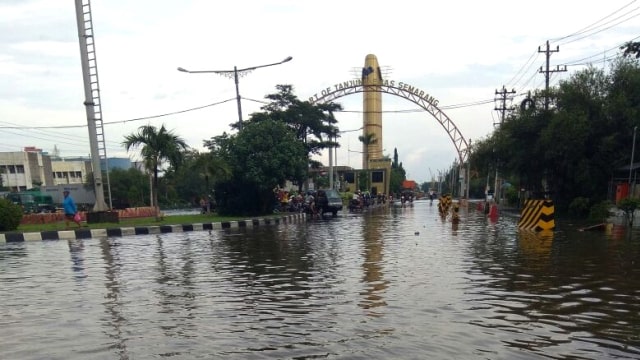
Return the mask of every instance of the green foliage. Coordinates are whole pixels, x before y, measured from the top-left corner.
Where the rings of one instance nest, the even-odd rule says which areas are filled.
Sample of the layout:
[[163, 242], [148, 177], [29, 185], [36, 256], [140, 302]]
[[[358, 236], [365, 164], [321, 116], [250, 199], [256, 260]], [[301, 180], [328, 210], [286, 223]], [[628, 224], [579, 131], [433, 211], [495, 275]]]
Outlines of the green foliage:
[[516, 187], [513, 186], [505, 188], [504, 193], [504, 197], [510, 206], [514, 206], [519, 205], [520, 198], [519, 191]]
[[640, 203], [640, 199], [630, 198], [626, 198], [619, 201], [617, 205], [618, 209], [623, 210], [628, 220], [629, 225], [630, 227], [633, 223], [635, 210], [639, 207]]
[[0, 197], [0, 231], [12, 231], [17, 229], [19, 225], [23, 215], [23, 211], [19, 205], [14, 204], [6, 199]]
[[640, 199], [630, 198], [627, 198], [620, 200], [617, 205], [617, 208], [624, 211], [626, 213], [631, 213], [635, 211], [638, 207], [640, 203]]
[[217, 208], [216, 212], [221, 216], [251, 216], [264, 215], [272, 212], [271, 210], [275, 207], [276, 201], [272, 189], [265, 189], [255, 182], [241, 182], [233, 180], [219, 182], [215, 186], [215, 199], [217, 204]]
[[589, 215], [589, 219], [603, 222], [607, 220], [611, 215], [610, 208], [611, 210], [612, 204], [610, 201], [605, 200], [597, 203], [593, 205], [590, 209]]
[[580, 217], [584, 217], [589, 213], [590, 209], [589, 204], [590, 206], [590, 199], [583, 197], [575, 197], [569, 206], [569, 213], [574, 216]]
[[368, 171], [363, 170], [358, 173], [358, 187], [361, 192], [369, 191], [370, 185], [370, 175]]
[[[472, 172], [484, 174], [497, 168], [503, 177], [511, 178], [521, 187], [538, 197], [547, 191], [552, 194], [558, 212], [569, 210], [585, 215], [587, 210], [583, 201], [573, 203], [576, 198], [584, 198], [597, 203], [606, 199], [609, 182], [619, 167], [629, 163], [631, 146], [634, 126], [640, 126], [640, 64], [636, 59], [618, 58], [607, 71], [592, 66], [573, 74], [570, 78], [548, 92], [537, 91], [529, 96], [535, 106], [530, 108], [521, 108], [507, 119], [492, 135], [473, 144], [471, 159]], [[551, 105], [549, 110], [543, 110], [547, 95]]]
[[624, 57], [635, 55], [636, 58], [640, 58], [640, 42], [627, 42], [625, 45], [620, 47], [621, 50], [624, 50], [623, 56], [626, 56]]
[[215, 184], [226, 180], [230, 175], [229, 165], [214, 151], [201, 153], [196, 150], [185, 152], [185, 157], [181, 166], [173, 171], [166, 174], [166, 186], [170, 186], [177, 197], [164, 200], [169, 203], [182, 203], [189, 204], [193, 206], [199, 203], [200, 199], [209, 196], [213, 196]]
[[390, 194], [396, 193], [400, 193], [402, 190], [402, 184], [405, 179], [406, 181], [406, 172], [401, 161], [398, 164], [398, 156], [397, 149], [394, 149], [394, 162], [393, 160], [390, 176], [390, 183], [389, 190]]
[[[242, 214], [251, 215], [271, 213], [274, 202], [272, 190], [276, 185], [282, 186], [287, 180], [300, 184], [305, 183], [310, 169], [322, 165], [309, 157], [313, 154], [320, 154], [321, 150], [339, 145], [336, 139], [340, 135], [332, 112], [343, 109], [340, 105], [332, 103], [320, 104], [313, 104], [307, 101], [301, 101], [295, 96], [291, 85], [277, 85], [278, 92], [266, 96], [271, 102], [262, 108], [263, 112], [252, 114], [250, 119], [244, 123], [242, 130], [233, 135], [225, 133], [205, 141], [204, 144], [224, 168], [226, 173], [215, 181], [215, 196], [219, 213], [226, 214]], [[324, 179], [318, 178], [319, 183], [323, 183]]]
[[367, 165], [367, 169], [368, 168], [369, 158], [369, 146], [377, 143], [378, 141], [373, 133], [368, 133], [365, 135], [361, 135], [357, 138], [363, 144], [366, 149], [363, 155], [365, 156], [364, 160]]
[[183, 153], [188, 147], [184, 139], [167, 130], [163, 124], [158, 130], [155, 126], [149, 125], [139, 127], [139, 132], [127, 135], [122, 143], [127, 151], [137, 148], [141, 148], [141, 154], [144, 160], [146, 169], [150, 171], [153, 175], [153, 183], [152, 187], [154, 206], [158, 207], [158, 183], [160, 167], [164, 162], [168, 162], [172, 167], [177, 168], [181, 164], [184, 157]]
[[111, 187], [111, 192], [113, 205], [118, 208], [125, 207], [134, 207], [147, 206], [150, 204], [149, 199], [150, 195], [149, 182], [149, 176], [145, 174], [141, 171], [135, 168], [131, 168], [126, 170], [114, 168], [110, 171], [109, 176]]
[[326, 175], [322, 176], [317, 176], [314, 180], [316, 187], [321, 189], [328, 188], [329, 186], [329, 177]]
[[306, 150], [303, 143], [297, 140], [292, 133], [283, 123], [271, 120], [254, 123], [248, 123], [244, 128], [235, 138], [230, 149], [233, 156], [229, 161], [235, 178], [240, 178], [246, 183], [254, 182], [261, 187], [270, 190], [277, 184], [282, 184], [285, 180], [300, 178], [306, 176], [308, 163]]
[[293, 133], [283, 122], [271, 120], [263, 120], [258, 122], [247, 122], [242, 131], [232, 136], [225, 134], [212, 140], [210, 144], [217, 154], [223, 157], [229, 167], [231, 175], [228, 181], [224, 181], [216, 185], [216, 198], [219, 213], [227, 215], [236, 214], [248, 215], [265, 214], [271, 212], [273, 199], [272, 189], [277, 185], [284, 184], [286, 180], [300, 179], [306, 177], [308, 165], [307, 151], [303, 143], [296, 138]]
[[248, 122], [259, 122], [267, 120], [274, 120], [285, 124], [292, 132], [295, 138], [303, 143], [308, 155], [315, 154], [320, 154], [323, 149], [340, 146], [336, 141], [339, 136], [337, 122], [332, 112], [342, 110], [342, 106], [335, 103], [329, 103], [313, 104], [307, 101], [300, 101], [293, 93], [293, 85], [276, 85], [278, 92], [264, 97], [272, 102], [262, 107], [265, 112], [252, 114]]

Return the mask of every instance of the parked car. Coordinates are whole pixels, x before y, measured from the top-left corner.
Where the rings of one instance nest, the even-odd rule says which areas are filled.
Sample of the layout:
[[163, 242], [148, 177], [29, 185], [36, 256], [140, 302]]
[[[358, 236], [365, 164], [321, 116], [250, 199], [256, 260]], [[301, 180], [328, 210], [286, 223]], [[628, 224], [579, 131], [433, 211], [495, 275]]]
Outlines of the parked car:
[[340, 195], [337, 190], [333, 189], [321, 189], [317, 190], [315, 203], [319, 213], [322, 214], [330, 212], [334, 216], [336, 216], [338, 211], [342, 211], [343, 207], [342, 199]]

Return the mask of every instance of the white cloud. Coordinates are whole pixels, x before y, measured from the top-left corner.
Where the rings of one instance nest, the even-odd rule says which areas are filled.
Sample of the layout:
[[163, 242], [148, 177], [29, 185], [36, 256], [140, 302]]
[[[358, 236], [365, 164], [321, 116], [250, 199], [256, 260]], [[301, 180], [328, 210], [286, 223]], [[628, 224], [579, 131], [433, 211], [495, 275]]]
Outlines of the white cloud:
[[77, 57], [79, 45], [75, 43], [56, 41], [44, 40], [46, 41], [31, 41], [19, 43], [11, 45], [11, 48], [21, 52], [25, 53], [29, 56], [58, 57]]
[[[600, 24], [626, 13], [629, 19], [597, 33], [588, 33], [584, 40], [560, 39], [592, 25], [628, 2], [600, 3], [577, 7], [574, 2], [541, 1], [528, 5], [511, 1], [481, 1], [431, 2], [408, 0], [384, 4], [330, 0], [320, 3], [283, 0], [265, 2], [254, 0], [227, 1], [187, 0], [178, 2], [109, 0], [93, 0], [92, 6], [105, 127], [109, 154], [127, 155], [119, 145], [124, 135], [145, 124], [165, 125], [186, 139], [192, 147], [201, 148], [203, 140], [230, 130], [228, 125], [238, 119], [235, 101], [183, 114], [142, 121], [109, 124], [123, 120], [177, 111], [235, 98], [234, 80], [211, 74], [185, 74], [175, 70], [179, 66], [195, 70], [225, 70], [271, 63], [293, 55], [293, 60], [285, 64], [256, 70], [239, 80], [244, 119], [262, 105], [246, 99], [261, 100], [279, 84], [292, 84], [302, 100], [326, 87], [353, 78], [369, 53], [376, 54], [382, 66], [390, 70], [389, 77], [415, 85], [437, 98], [442, 106], [492, 99], [497, 88], [514, 86], [519, 93], [544, 81], [542, 75], [535, 73], [545, 57], [536, 50], [548, 39], [561, 50], [551, 56], [551, 66], [595, 55], [592, 61], [605, 57], [601, 53], [637, 36], [639, 9], [629, 6]], [[75, 124], [82, 126], [86, 123], [74, 2], [41, 0], [0, 3], [0, 93], [4, 101], [0, 110], [0, 126], [10, 119], [21, 124]], [[390, 155], [396, 147], [408, 173], [418, 181], [430, 180], [429, 170], [448, 168], [456, 156], [455, 147], [440, 124], [426, 113], [389, 113], [384, 113], [384, 147]], [[493, 131], [494, 103], [445, 111], [466, 138], [479, 139]], [[341, 129], [358, 129], [361, 125], [361, 96], [353, 95], [338, 99], [349, 112], [337, 114]], [[33, 145], [49, 149], [66, 134], [53, 130], [51, 136], [41, 132], [37, 138], [18, 135], [0, 135], [7, 146]], [[337, 162], [354, 166], [360, 164], [356, 150], [361, 150], [357, 131], [343, 134]], [[413, 103], [385, 95], [383, 110], [417, 109]], [[61, 148], [86, 154], [85, 140]], [[519, 81], [515, 76], [533, 54], [536, 60], [527, 66]], [[66, 132], [81, 139], [86, 128]], [[574, 68], [559, 76], [566, 79]]]

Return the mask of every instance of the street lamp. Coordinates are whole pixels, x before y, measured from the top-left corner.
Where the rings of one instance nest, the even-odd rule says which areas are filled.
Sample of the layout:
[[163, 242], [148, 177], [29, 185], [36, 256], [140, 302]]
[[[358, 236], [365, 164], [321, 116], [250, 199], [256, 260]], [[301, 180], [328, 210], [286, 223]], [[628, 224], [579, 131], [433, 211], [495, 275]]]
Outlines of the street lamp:
[[636, 136], [637, 126], [635, 126], [633, 130], [633, 137], [632, 146], [631, 157], [631, 161], [629, 169], [629, 176], [628, 181], [630, 196], [634, 193], [631, 192], [631, 181], [632, 171], [634, 159], [635, 148]]
[[292, 56], [288, 56], [288, 57], [279, 62], [240, 69], [234, 66], [233, 70], [203, 70], [193, 71], [180, 67], [177, 68], [178, 71], [189, 73], [213, 73], [221, 75], [235, 80], [236, 95], [238, 114], [239, 125], [239, 129], [242, 130], [242, 120], [241, 99], [239, 91], [239, 77], [245, 76], [247, 74], [256, 69], [271, 66], [282, 64], [292, 60]]

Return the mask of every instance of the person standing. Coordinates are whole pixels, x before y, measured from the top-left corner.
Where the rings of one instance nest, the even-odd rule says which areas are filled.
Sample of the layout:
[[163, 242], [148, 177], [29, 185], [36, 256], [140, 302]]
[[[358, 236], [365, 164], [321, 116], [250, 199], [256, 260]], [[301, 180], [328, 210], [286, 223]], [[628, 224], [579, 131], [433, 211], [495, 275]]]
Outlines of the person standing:
[[68, 190], [64, 190], [63, 193], [64, 198], [62, 204], [64, 209], [66, 229], [69, 229], [69, 225], [70, 221], [75, 222], [78, 226], [78, 228], [82, 227], [80, 218], [76, 216], [77, 212], [77, 207]]

